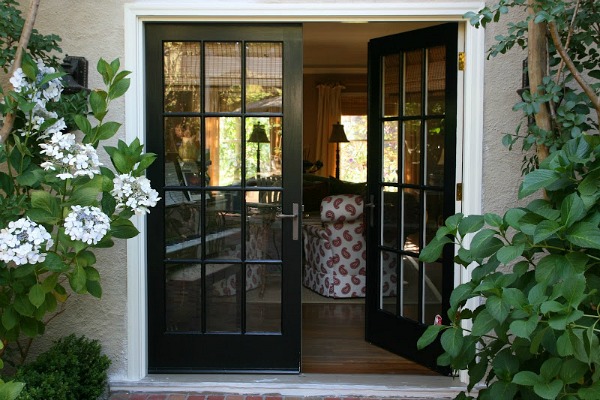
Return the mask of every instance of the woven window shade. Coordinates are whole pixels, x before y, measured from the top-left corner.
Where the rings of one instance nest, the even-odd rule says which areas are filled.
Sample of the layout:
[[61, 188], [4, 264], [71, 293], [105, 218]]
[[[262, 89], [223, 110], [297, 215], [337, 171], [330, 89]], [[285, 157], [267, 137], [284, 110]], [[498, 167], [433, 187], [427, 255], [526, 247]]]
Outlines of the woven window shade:
[[367, 115], [367, 93], [342, 93], [341, 98], [341, 107], [342, 115]]

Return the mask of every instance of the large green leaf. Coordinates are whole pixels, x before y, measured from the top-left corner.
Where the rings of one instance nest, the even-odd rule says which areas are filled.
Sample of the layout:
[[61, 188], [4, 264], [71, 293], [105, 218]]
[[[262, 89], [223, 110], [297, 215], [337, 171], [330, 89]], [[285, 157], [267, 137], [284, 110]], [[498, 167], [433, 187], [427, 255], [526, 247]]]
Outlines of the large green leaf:
[[518, 389], [517, 385], [513, 383], [500, 380], [501, 381], [496, 381], [490, 385], [489, 390], [489, 394], [490, 398], [497, 399], [497, 400], [506, 399], [506, 400], [513, 399]]
[[31, 303], [37, 308], [38, 308], [44, 303], [45, 297], [45, 292], [41, 284], [37, 284], [33, 286], [32, 286], [29, 292], [28, 296]]
[[441, 342], [443, 349], [453, 357], [457, 357], [460, 353], [463, 345], [464, 338], [462, 330], [456, 327], [452, 327], [444, 331], [441, 337]]
[[573, 244], [581, 247], [588, 248], [600, 249], [600, 230], [597, 225], [587, 222], [576, 222], [567, 232], [566, 237], [569, 242]]
[[552, 237], [553, 235], [561, 229], [561, 225], [558, 222], [550, 220], [544, 220], [539, 223], [535, 228], [533, 235], [533, 243], [537, 244]]
[[490, 315], [497, 321], [500, 323], [504, 322], [508, 316], [510, 312], [510, 307], [501, 297], [495, 296], [490, 296], [486, 301], [485, 306]]
[[418, 258], [422, 261], [431, 263], [437, 261], [440, 257], [443, 249], [445, 245], [452, 242], [452, 240], [445, 236], [439, 238], [435, 237], [431, 240], [421, 252]]
[[535, 277], [537, 282], [551, 285], [563, 278], [565, 272], [565, 265], [568, 265], [565, 257], [561, 255], [550, 254], [540, 260], [535, 270]]
[[563, 388], [564, 384], [561, 379], [555, 379], [547, 383], [546, 381], [542, 382], [536, 383], [533, 388], [535, 393], [539, 396], [545, 399], [552, 400], [556, 399]]
[[443, 325], [429, 325], [426, 330], [417, 342], [417, 348], [420, 350], [426, 347], [432, 343], [437, 337], [440, 331], [445, 328]]
[[496, 355], [492, 361], [492, 367], [494, 372], [500, 379], [507, 380], [511, 380], [513, 375], [517, 373], [519, 369], [519, 359], [511, 352], [509, 348], [505, 348], [496, 354]]
[[519, 198], [523, 198], [528, 196], [534, 193], [540, 189], [544, 188], [561, 178], [561, 175], [557, 172], [553, 170], [542, 169], [538, 169], [531, 172], [525, 176], [519, 190]]
[[460, 222], [458, 226], [458, 231], [460, 235], [464, 237], [467, 233], [474, 233], [480, 230], [484, 225], [484, 217], [480, 215], [470, 215], [463, 218]]
[[580, 361], [573, 358], [564, 359], [564, 357], [561, 361], [561, 363], [559, 376], [565, 384], [574, 384], [580, 381], [583, 377], [590, 369], [588, 365]]
[[584, 400], [596, 400], [600, 399], [600, 381], [596, 381], [592, 383], [592, 385], [588, 387], [580, 388], [577, 393], [580, 398]]
[[477, 336], [482, 336], [487, 334], [493, 330], [498, 325], [498, 321], [493, 317], [487, 309], [484, 309], [476, 316], [472, 327], [471, 334]]
[[8, 381], [10, 382], [0, 383], [0, 400], [16, 400], [23, 389], [26, 383], [21, 382]]
[[118, 218], [111, 223], [111, 227], [110, 234], [114, 237], [123, 239], [127, 239], [135, 237], [139, 232], [130, 220], [125, 219], [121, 218]]
[[534, 372], [530, 371], [520, 371], [514, 375], [512, 382], [519, 385], [528, 386], [533, 386], [538, 383], [540, 383], [544, 380], [539, 375]]
[[525, 244], [518, 244], [514, 245], [511, 245], [500, 248], [497, 253], [497, 257], [500, 262], [504, 264], [507, 264], [511, 262], [522, 255], [525, 248]]
[[572, 226], [576, 222], [582, 220], [586, 215], [586, 210], [583, 202], [581, 198], [576, 193], [572, 193], [566, 197], [563, 201], [561, 205], [561, 221], [563, 225], [568, 228]]
[[84, 293], [86, 288], [87, 277], [86, 273], [83, 267], [79, 266], [76, 266], [69, 276], [69, 282], [73, 290], [78, 293]]
[[10, 330], [14, 328], [18, 323], [19, 319], [19, 314], [15, 311], [13, 307], [8, 307], [3, 310], [3, 312], [1, 318], [2, 324], [6, 330]]
[[538, 322], [538, 315], [534, 315], [526, 320], [516, 320], [511, 323], [509, 329], [515, 336], [527, 339], [529, 339], [531, 335], [535, 330], [537, 326]]

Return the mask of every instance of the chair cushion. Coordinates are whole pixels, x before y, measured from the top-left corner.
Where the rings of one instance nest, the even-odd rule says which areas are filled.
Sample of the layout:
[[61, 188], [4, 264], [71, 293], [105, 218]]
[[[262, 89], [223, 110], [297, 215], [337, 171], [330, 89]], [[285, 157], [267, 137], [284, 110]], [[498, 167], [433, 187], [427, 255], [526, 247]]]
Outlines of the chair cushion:
[[321, 220], [324, 222], [349, 222], [362, 218], [363, 210], [363, 199], [361, 195], [347, 194], [338, 195], [325, 197], [321, 202]]

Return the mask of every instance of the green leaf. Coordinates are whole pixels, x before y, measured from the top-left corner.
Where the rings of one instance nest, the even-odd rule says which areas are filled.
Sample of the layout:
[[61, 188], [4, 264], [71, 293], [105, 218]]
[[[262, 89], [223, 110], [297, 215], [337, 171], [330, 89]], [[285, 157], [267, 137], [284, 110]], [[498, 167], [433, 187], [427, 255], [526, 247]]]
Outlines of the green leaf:
[[521, 244], [512, 245], [503, 247], [498, 250], [497, 255], [498, 260], [503, 264], [507, 264], [511, 262], [522, 255], [525, 247], [525, 245], [521, 243]]
[[26, 265], [21, 265], [14, 268], [12, 274], [13, 278], [22, 278], [26, 276], [34, 273], [35, 267], [34, 265], [30, 264], [24, 264]]
[[588, 387], [580, 388], [577, 393], [580, 398], [584, 400], [595, 400], [600, 399], [600, 381], [596, 381], [592, 383], [592, 385]]
[[462, 329], [454, 327], [450, 327], [449, 329], [445, 330], [441, 337], [441, 342], [442, 346], [446, 352], [450, 354], [455, 359], [460, 353], [464, 339]]
[[494, 381], [489, 388], [489, 394], [490, 398], [497, 399], [513, 399], [518, 390], [518, 386], [513, 383], [500, 380], [501, 381]]
[[3, 311], [1, 319], [2, 323], [2, 324], [6, 330], [10, 330], [14, 328], [17, 324], [19, 319], [19, 315], [18, 314], [14, 309], [13, 307], [8, 307], [3, 310]]
[[498, 322], [490, 313], [487, 309], [484, 309], [474, 318], [471, 334], [475, 336], [482, 336], [487, 334], [493, 330], [498, 324]]
[[560, 216], [560, 211], [554, 208], [552, 204], [548, 201], [543, 199], [536, 199], [527, 204], [527, 209], [544, 218], [550, 220], [558, 220]]
[[500, 323], [503, 323], [509, 315], [510, 309], [509, 305], [501, 298], [497, 296], [490, 296], [487, 300], [485, 304], [486, 309], [493, 318]]
[[561, 229], [561, 225], [558, 222], [550, 220], [543, 220], [536, 226], [533, 234], [534, 244], [537, 244], [547, 239], [552, 237], [555, 233]]
[[86, 288], [87, 276], [84, 268], [80, 266], [76, 266], [73, 271], [69, 276], [69, 282], [73, 290], [78, 293], [83, 293]]
[[0, 399], [5, 400], [13, 400], [17, 398], [23, 389], [26, 383], [20, 382], [16, 382], [10, 381], [0, 384]]
[[433, 262], [437, 261], [440, 257], [443, 249], [445, 245], [452, 242], [452, 240], [445, 236], [439, 238], [435, 236], [425, 247], [420, 253], [419, 260], [426, 262]]
[[535, 270], [535, 278], [537, 282], [551, 285], [564, 277], [565, 271], [565, 265], [567, 264], [565, 256], [560, 255], [550, 254], [540, 260]]
[[600, 249], [600, 229], [596, 226], [590, 223], [586, 222], [576, 222], [567, 232], [566, 237], [569, 242], [575, 245], [585, 248], [589, 248]]
[[484, 221], [490, 226], [496, 228], [501, 228], [504, 224], [503, 218], [500, 216], [496, 214], [490, 213], [486, 213], [484, 216]]
[[450, 298], [450, 303], [451, 307], [456, 308], [465, 300], [476, 295], [473, 291], [474, 287], [472, 282], [468, 282], [461, 284], [452, 290]]
[[556, 399], [559, 394], [563, 388], [564, 385], [561, 379], [556, 379], [550, 382], [540, 382], [535, 384], [533, 388], [535, 393], [542, 398], [551, 400]]
[[561, 205], [561, 221], [563, 225], [568, 228], [585, 217], [586, 211], [584, 204], [581, 198], [576, 193], [572, 193], [566, 197], [563, 201]]
[[467, 233], [473, 233], [479, 231], [484, 225], [484, 217], [480, 215], [470, 215], [463, 218], [460, 222], [458, 226], [458, 231], [460, 235], [464, 237]]
[[488, 257], [492, 255], [497, 252], [500, 248], [504, 247], [504, 243], [501, 240], [494, 236], [498, 233], [493, 230], [488, 229], [484, 229], [475, 234], [470, 244], [470, 249], [472, 254], [475, 259], [483, 259]]
[[127, 239], [132, 238], [140, 233], [130, 220], [121, 218], [119, 218], [111, 222], [111, 226], [110, 235], [117, 238], [123, 239]]
[[492, 361], [492, 367], [495, 374], [501, 379], [510, 381], [513, 375], [517, 373], [519, 369], [519, 360], [507, 347], [496, 354]]
[[558, 375], [560, 372], [561, 365], [563, 361], [561, 358], [556, 357], [552, 357], [546, 360], [545, 360], [540, 369], [540, 373], [542, 377], [546, 380], [550, 380]]
[[28, 296], [31, 303], [37, 308], [38, 308], [44, 303], [45, 297], [45, 292], [41, 284], [37, 284], [33, 286], [32, 286], [29, 292]]
[[421, 350], [431, 344], [437, 337], [441, 330], [445, 328], [443, 325], [429, 325], [423, 334], [417, 342], [417, 349]]
[[60, 211], [58, 199], [46, 191], [40, 190], [35, 190], [30, 193], [31, 200], [31, 204], [32, 208], [37, 208], [45, 211], [49, 213], [49, 215], [58, 216]]
[[548, 321], [549, 326], [553, 329], [559, 331], [565, 330], [568, 324], [575, 322], [582, 318], [584, 314], [582, 310], [575, 310], [571, 312], [566, 314], [556, 314], [550, 317]]
[[88, 293], [97, 298], [101, 298], [102, 296], [102, 289], [99, 281], [95, 280], [88, 280], [86, 284], [86, 288]]
[[561, 361], [559, 376], [563, 382], [567, 385], [574, 384], [581, 380], [584, 376], [590, 369], [588, 365], [580, 361], [573, 358], [563, 359]]
[[97, 188], [89, 187], [80, 187], [73, 191], [66, 204], [70, 205], [91, 206], [96, 206], [100, 192]]
[[534, 372], [530, 371], [520, 371], [514, 375], [512, 382], [519, 385], [528, 386], [533, 386], [538, 383], [542, 383], [542, 378]]
[[91, 124], [85, 116], [78, 114], [74, 116], [74, 121], [78, 128], [80, 130], [86, 135], [87, 135], [91, 134], [92, 130], [92, 128]]
[[537, 326], [538, 322], [538, 316], [533, 314], [529, 319], [525, 320], [516, 320], [511, 323], [509, 327], [510, 330], [515, 336], [520, 337], [525, 339], [529, 339], [531, 335], [535, 330]]
[[115, 135], [121, 126], [121, 124], [116, 122], [106, 122], [98, 127], [96, 134], [96, 139], [99, 140], [105, 140], [109, 139]]
[[520, 230], [520, 221], [523, 216], [527, 214], [525, 210], [517, 208], [512, 208], [514, 209], [510, 209], [504, 214], [504, 219], [507, 224], [515, 229]]
[[15, 296], [15, 299], [13, 304], [14, 308], [17, 312], [23, 316], [32, 316], [35, 311], [35, 308], [27, 296], [19, 294]]
[[116, 83], [110, 88], [108, 97], [111, 99], [115, 99], [122, 96], [126, 93], [130, 86], [130, 79], [123, 79]]
[[538, 169], [531, 172], [525, 176], [519, 190], [519, 200], [530, 195], [541, 189], [546, 187], [558, 180], [561, 176], [559, 173], [553, 170], [542, 169]]
[[92, 91], [89, 96], [89, 102], [92, 113], [97, 120], [101, 121], [106, 114], [107, 110], [107, 103], [105, 97], [98, 92], [100, 91]]
[[64, 263], [61, 257], [57, 254], [53, 252], [48, 252], [45, 260], [44, 260], [43, 264], [49, 271], [56, 272], [63, 272], [68, 269], [68, 265]]

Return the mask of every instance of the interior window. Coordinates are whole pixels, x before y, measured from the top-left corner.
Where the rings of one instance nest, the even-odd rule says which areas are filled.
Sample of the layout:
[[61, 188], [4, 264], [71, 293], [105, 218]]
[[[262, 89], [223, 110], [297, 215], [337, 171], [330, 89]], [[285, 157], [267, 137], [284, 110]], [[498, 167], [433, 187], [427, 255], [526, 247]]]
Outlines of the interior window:
[[367, 178], [367, 119], [366, 115], [342, 115], [341, 122], [349, 142], [345, 143], [340, 143], [340, 179], [345, 181], [354, 182], [366, 182]]

